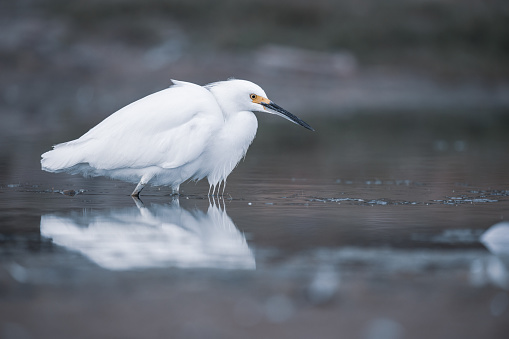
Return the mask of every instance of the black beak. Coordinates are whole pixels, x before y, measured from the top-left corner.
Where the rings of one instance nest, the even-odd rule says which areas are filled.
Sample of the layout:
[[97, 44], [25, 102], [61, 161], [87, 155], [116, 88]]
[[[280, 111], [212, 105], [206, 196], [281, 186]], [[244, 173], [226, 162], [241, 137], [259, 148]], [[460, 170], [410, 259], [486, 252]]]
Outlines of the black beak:
[[284, 109], [278, 105], [271, 101], [271, 102], [267, 104], [268, 103], [261, 102], [261, 105], [275, 112], [275, 114], [279, 115], [288, 120], [299, 125], [300, 125], [309, 130], [314, 131], [314, 129], [308, 124], [294, 115]]

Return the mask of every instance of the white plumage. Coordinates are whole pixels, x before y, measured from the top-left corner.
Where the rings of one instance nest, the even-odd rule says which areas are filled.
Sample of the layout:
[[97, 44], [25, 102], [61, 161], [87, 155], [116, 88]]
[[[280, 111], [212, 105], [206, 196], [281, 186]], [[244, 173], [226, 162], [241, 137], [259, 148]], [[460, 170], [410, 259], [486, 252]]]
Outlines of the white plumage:
[[147, 96], [124, 107], [111, 115], [78, 139], [56, 145], [53, 150], [42, 154], [42, 169], [51, 172], [65, 172], [90, 176], [105, 176], [138, 184], [132, 195], [138, 195], [146, 184], [171, 186], [174, 193], [178, 193], [180, 183], [189, 180], [200, 180], [207, 177], [212, 193], [227, 177], [246, 153], [255, 136], [257, 128], [257, 120], [253, 112], [258, 111], [279, 115], [312, 131], [310, 126], [268, 99], [264, 91], [257, 85], [248, 81], [234, 79], [215, 83], [203, 87], [192, 83], [173, 80], [174, 85], [166, 89]]

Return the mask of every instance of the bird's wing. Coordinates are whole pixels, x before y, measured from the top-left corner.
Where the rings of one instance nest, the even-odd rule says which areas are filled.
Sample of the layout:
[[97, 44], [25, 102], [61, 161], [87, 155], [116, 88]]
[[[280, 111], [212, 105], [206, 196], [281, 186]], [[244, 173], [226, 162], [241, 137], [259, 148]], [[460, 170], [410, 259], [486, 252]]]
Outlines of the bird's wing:
[[152, 166], [157, 166], [165, 168], [176, 168], [194, 160], [202, 153], [214, 132], [224, 123], [224, 118], [221, 110], [215, 99], [208, 90], [200, 86], [185, 82], [175, 81], [176, 85], [143, 98], [123, 108], [111, 115], [78, 139], [70, 142], [55, 146], [55, 151], [62, 147], [73, 147], [79, 155], [77, 163], [88, 163], [93, 167], [98, 169], [141, 168]]

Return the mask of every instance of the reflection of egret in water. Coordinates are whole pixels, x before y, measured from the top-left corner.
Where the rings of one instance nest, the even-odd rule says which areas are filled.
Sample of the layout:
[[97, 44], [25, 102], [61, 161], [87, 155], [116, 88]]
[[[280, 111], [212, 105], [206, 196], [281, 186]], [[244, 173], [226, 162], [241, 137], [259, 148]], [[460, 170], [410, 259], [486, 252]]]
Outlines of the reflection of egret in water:
[[224, 209], [214, 203], [210, 204], [207, 213], [198, 210], [188, 211], [180, 207], [177, 202], [165, 205], [153, 204], [146, 208], [140, 200], [135, 199], [136, 206], [121, 209], [101, 210], [85, 210], [81, 213], [74, 212], [63, 215], [50, 214], [41, 216], [41, 234], [52, 239], [54, 243], [72, 250], [78, 251], [102, 267], [113, 270], [123, 270], [156, 267], [206, 268], [255, 269], [255, 260], [243, 234], [238, 230]]

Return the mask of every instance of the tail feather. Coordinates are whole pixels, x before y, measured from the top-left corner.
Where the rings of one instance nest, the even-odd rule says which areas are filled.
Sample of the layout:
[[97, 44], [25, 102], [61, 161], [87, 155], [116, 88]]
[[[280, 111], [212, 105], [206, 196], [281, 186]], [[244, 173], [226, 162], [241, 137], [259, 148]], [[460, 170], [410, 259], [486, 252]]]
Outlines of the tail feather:
[[43, 170], [50, 172], [60, 172], [65, 171], [70, 168], [80, 163], [84, 162], [83, 154], [80, 150], [81, 143], [77, 143], [76, 141], [69, 141], [71, 142], [62, 143], [54, 146], [52, 150], [45, 153], [41, 155], [41, 166]]

